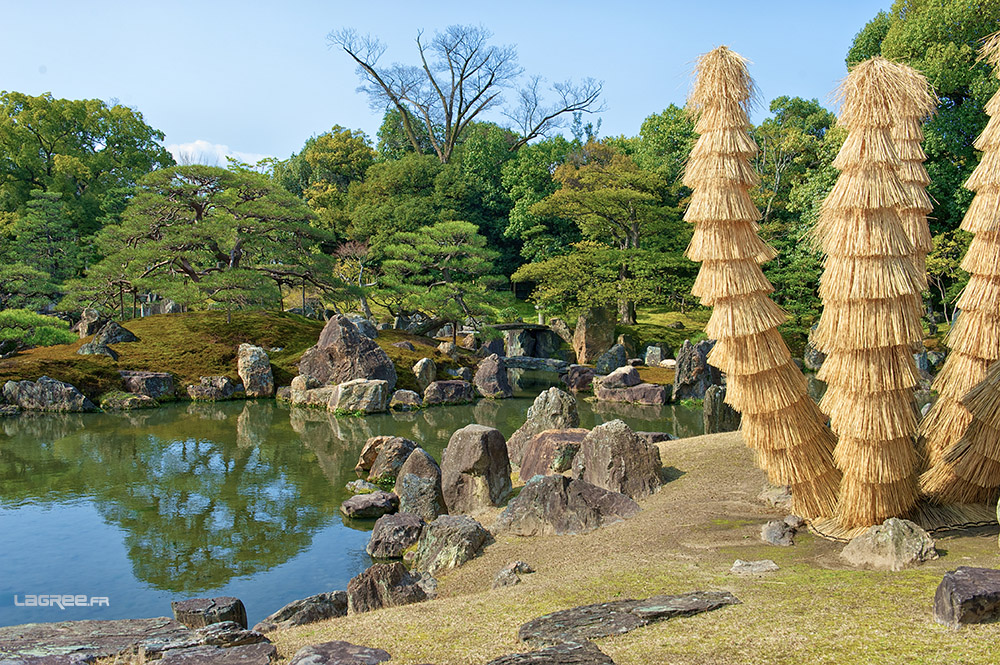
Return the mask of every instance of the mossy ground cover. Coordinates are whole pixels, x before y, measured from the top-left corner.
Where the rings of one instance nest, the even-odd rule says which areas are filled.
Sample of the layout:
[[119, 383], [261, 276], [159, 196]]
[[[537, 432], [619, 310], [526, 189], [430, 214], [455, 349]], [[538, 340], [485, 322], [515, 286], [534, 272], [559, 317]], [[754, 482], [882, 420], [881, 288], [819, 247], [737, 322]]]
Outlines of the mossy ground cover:
[[[272, 634], [284, 660], [305, 644], [336, 639], [387, 649], [397, 663], [480, 664], [505, 653], [528, 650], [516, 637], [518, 625], [542, 614], [596, 601], [707, 589], [729, 589], [743, 604], [700, 615], [651, 625], [622, 636], [596, 641], [620, 665], [674, 664], [937, 663], [1000, 663], [1000, 624], [977, 625], [954, 631], [934, 623], [931, 612], [934, 592], [944, 572], [960, 565], [995, 566], [997, 554], [996, 530], [938, 539], [943, 557], [911, 570], [893, 573], [848, 569], [838, 556], [843, 545], [801, 532], [792, 548], [765, 545], [759, 538], [761, 524], [785, 514], [757, 499], [766, 482], [737, 433], [728, 433], [659, 444], [664, 463], [685, 472], [652, 497], [641, 501], [644, 510], [636, 518], [581, 536], [521, 538], [503, 535], [479, 558], [440, 577], [439, 598], [429, 602], [336, 619]], [[491, 590], [491, 580], [499, 568], [520, 558], [536, 568], [519, 586]], [[736, 559], [773, 559], [781, 570], [757, 577], [739, 577], [728, 572]], [[489, 525], [496, 512], [479, 516]]]
[[637, 312], [637, 324], [633, 326], [618, 326], [618, 333], [630, 332], [638, 338], [642, 350], [649, 344], [657, 342], [667, 343], [674, 352], [688, 339], [693, 343], [705, 338], [704, 330], [712, 311], [706, 309], [697, 309], [687, 312], [670, 311], [651, 309]]

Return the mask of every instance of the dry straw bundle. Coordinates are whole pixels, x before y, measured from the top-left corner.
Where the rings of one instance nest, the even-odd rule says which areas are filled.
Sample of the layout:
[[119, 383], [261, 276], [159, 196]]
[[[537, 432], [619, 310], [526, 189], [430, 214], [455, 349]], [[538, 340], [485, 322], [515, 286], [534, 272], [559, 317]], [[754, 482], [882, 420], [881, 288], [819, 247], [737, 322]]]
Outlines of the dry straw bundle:
[[776, 255], [757, 235], [760, 214], [747, 193], [759, 181], [749, 162], [758, 150], [749, 133], [747, 110], [753, 91], [745, 60], [724, 46], [700, 57], [690, 106], [699, 114], [696, 130], [700, 136], [690, 155], [683, 182], [694, 191], [684, 219], [696, 225], [686, 256], [702, 264], [692, 292], [714, 310], [705, 332], [717, 342], [708, 360], [727, 375], [727, 402], [742, 414], [744, 440], [756, 451], [758, 464], [767, 471], [772, 484], [791, 486], [794, 512], [810, 518], [834, 514], [840, 475], [833, 463], [834, 434], [824, 425], [825, 418], [807, 394], [805, 381], [776, 327], [785, 320], [783, 312], [767, 296], [774, 290], [758, 266]]
[[821, 403], [838, 438], [834, 459], [843, 473], [838, 509], [839, 523], [846, 528], [867, 526], [910, 513], [917, 501], [915, 435], [917, 427], [917, 412], [912, 391], [919, 378], [910, 349], [922, 339], [920, 295], [922, 280], [913, 262], [914, 249], [897, 211], [908, 204], [907, 192], [897, 174], [901, 165], [890, 134], [896, 118], [908, 115], [912, 99], [907, 95], [909, 75], [897, 65], [880, 57], [856, 65], [842, 85], [842, 123], [850, 133], [833, 164], [841, 173], [822, 208], [817, 230], [826, 258], [819, 292], [825, 306], [813, 342], [828, 356], [818, 376], [830, 386]]
[[[1000, 91], [985, 105], [990, 120], [974, 146], [984, 154], [965, 186], [976, 193], [960, 228], [975, 235], [961, 265], [970, 275], [969, 282], [956, 304], [961, 313], [947, 339], [951, 351], [933, 387], [940, 393], [938, 400], [921, 427], [930, 468], [921, 478], [921, 490], [932, 500], [942, 503], [978, 503], [992, 501], [1000, 484], [1000, 469], [987, 462], [996, 439], [988, 440], [989, 426], [979, 421], [992, 422], [986, 414], [976, 412], [970, 405], [985, 405], [985, 396], [981, 394], [974, 400], [963, 399], [974, 387], [977, 393], [997, 392], [996, 382], [989, 381], [977, 387], [987, 376], [987, 370], [1000, 356]], [[980, 58], [989, 62], [1000, 77], [1000, 32], [986, 39]]]

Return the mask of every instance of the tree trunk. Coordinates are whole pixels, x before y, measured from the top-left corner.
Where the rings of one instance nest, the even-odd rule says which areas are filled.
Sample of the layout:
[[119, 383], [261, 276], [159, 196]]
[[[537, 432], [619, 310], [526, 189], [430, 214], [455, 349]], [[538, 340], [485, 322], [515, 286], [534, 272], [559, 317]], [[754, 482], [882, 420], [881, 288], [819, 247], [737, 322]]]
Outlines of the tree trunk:
[[371, 320], [373, 317], [369, 304], [365, 295], [362, 293], [360, 296], [360, 301], [364, 315], [367, 319]]
[[619, 318], [619, 322], [624, 325], [634, 325], [637, 323], [636, 318], [635, 302], [627, 299], [620, 299], [618, 303]]

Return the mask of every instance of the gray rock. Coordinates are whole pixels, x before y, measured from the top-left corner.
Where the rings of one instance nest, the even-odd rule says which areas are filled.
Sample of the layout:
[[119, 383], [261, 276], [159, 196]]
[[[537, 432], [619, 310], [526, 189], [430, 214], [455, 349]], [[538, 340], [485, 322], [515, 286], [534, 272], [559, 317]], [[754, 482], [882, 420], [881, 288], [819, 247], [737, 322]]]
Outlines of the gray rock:
[[126, 392], [144, 395], [158, 400], [173, 396], [175, 390], [173, 377], [170, 373], [123, 370], [119, 370]]
[[547, 430], [539, 433], [530, 439], [524, 451], [520, 471], [521, 479], [530, 479], [536, 475], [560, 474], [572, 468], [572, 462], [589, 430], [578, 428], [559, 430]]
[[653, 444], [675, 440], [677, 440], [677, 437], [671, 434], [664, 432], [652, 432], [638, 431], [634, 433], [649, 444]]
[[395, 562], [391, 563], [377, 563], [349, 581], [347, 589], [348, 613], [353, 614], [389, 607], [409, 604], [426, 600], [428, 595], [418, 583], [418, 579], [409, 573], [402, 563]]
[[650, 495], [662, 485], [659, 449], [647, 443], [639, 437], [620, 419], [597, 426], [586, 435], [573, 462], [573, 476], [613, 492], [620, 492], [634, 499]]
[[190, 636], [192, 631], [172, 619], [161, 617], [146, 619], [68, 621], [51, 623], [36, 623], [13, 626], [0, 627], [0, 655], [16, 664], [19, 660], [27, 663], [40, 654], [55, 654], [67, 656], [67, 660], [59, 661], [59, 665], [75, 662], [91, 662], [98, 658], [110, 658], [127, 653], [135, 653], [139, 645], [150, 640], [168, 642]]
[[216, 623], [231, 621], [245, 629], [247, 625], [246, 610], [241, 600], [234, 597], [216, 597], [214, 598], [198, 598], [171, 602], [171, 607], [175, 620], [189, 628], [195, 629], [200, 628]]
[[[385, 436], [376, 436], [368, 438], [360, 453], [358, 461], [354, 469], [359, 478], [367, 478], [382, 448], [396, 440], [404, 441], [401, 437]], [[405, 446], [405, 444], [396, 444], [398, 445]]]
[[741, 422], [741, 415], [725, 402], [726, 390], [725, 386], [712, 385], [706, 391], [703, 404], [703, 421], [705, 434], [709, 434], [734, 431], [738, 430]]
[[407, 411], [416, 410], [422, 407], [422, 399], [418, 393], [408, 390], [396, 390], [393, 394], [389, 406], [390, 409], [396, 411]]
[[328, 321], [321, 334], [317, 344], [306, 351], [299, 362], [299, 373], [312, 377], [320, 384], [334, 385], [357, 379], [374, 379], [387, 381], [390, 395], [395, 386], [397, 379], [395, 368], [392, 362], [376, 342], [360, 333], [355, 325], [344, 316], [335, 316]]
[[594, 368], [583, 365], [570, 365], [565, 373], [560, 378], [562, 382], [566, 384], [567, 388], [575, 392], [589, 390], [596, 375]]
[[85, 308], [82, 312], [80, 321], [71, 329], [78, 333], [81, 339], [96, 334], [104, 324], [105, 320], [96, 309], [90, 308]]
[[115, 321], [109, 321], [101, 328], [94, 338], [93, 343], [97, 345], [109, 346], [113, 344], [135, 342], [139, 341], [138, 337]]
[[565, 642], [546, 647], [535, 651], [506, 655], [490, 661], [487, 665], [615, 665], [614, 661], [591, 642], [587, 641]]
[[493, 589], [516, 585], [522, 582], [520, 575], [533, 573], [534, 569], [528, 564], [522, 561], [515, 561], [508, 564], [498, 572], [494, 578], [492, 585]]
[[102, 355], [110, 358], [115, 361], [117, 361], [119, 356], [117, 352], [108, 346], [92, 342], [81, 345], [77, 351], [77, 355]]
[[414, 364], [412, 369], [420, 392], [425, 391], [428, 386], [436, 380], [437, 376], [437, 368], [435, 362], [429, 358], [422, 358]]
[[471, 368], [465, 367], [460, 367], [456, 369], [447, 369], [446, 374], [450, 377], [471, 383], [473, 382], [474, 374]]
[[293, 601], [265, 618], [255, 625], [253, 630], [261, 633], [265, 633], [315, 622], [335, 617], [347, 615], [347, 595], [345, 591], [334, 591], [314, 595], [306, 598]]
[[624, 388], [611, 388], [601, 385], [597, 385], [594, 392], [598, 401], [628, 403], [656, 406], [665, 404], [669, 398], [666, 386], [644, 383]]
[[569, 325], [562, 318], [553, 318], [549, 320], [549, 326], [553, 333], [559, 337], [564, 342], [572, 346], [573, 344], [573, 332], [569, 327]]
[[374, 483], [383, 483], [394, 482], [400, 470], [411, 455], [418, 447], [416, 443], [410, 440], [399, 437], [385, 437], [377, 450], [377, 454], [369, 469], [368, 480]]
[[496, 429], [475, 424], [456, 430], [442, 454], [442, 488], [446, 506], [450, 513], [466, 513], [501, 505], [510, 497], [512, 491], [511, 478], [511, 469], [507, 454], [507, 447], [503, 435]]
[[565, 355], [562, 349], [562, 341], [558, 334], [550, 330], [535, 330], [535, 357], [542, 358], [555, 358], [565, 360]]
[[345, 486], [346, 489], [353, 494], [362, 494], [369, 493], [380, 490], [379, 486], [362, 479], [359, 479], [348, 482]]
[[641, 382], [638, 372], [635, 367], [627, 366], [623, 366], [614, 370], [606, 376], [599, 379], [600, 386], [606, 388], [626, 388], [639, 385]]
[[625, 367], [628, 363], [628, 357], [625, 347], [621, 344], [615, 344], [597, 359], [595, 365], [595, 371], [600, 375], [606, 375], [621, 367]]
[[42, 375], [36, 382], [26, 381], [7, 381], [3, 387], [3, 397], [8, 403], [26, 411], [81, 412], [94, 411], [96, 407], [78, 389], [71, 385]]
[[707, 360], [708, 354], [714, 346], [714, 342], [703, 340], [696, 345], [692, 345], [687, 339], [677, 353], [674, 384], [672, 394], [674, 400], [691, 399], [703, 399], [708, 388], [712, 385], [721, 385], [721, 376], [718, 370], [710, 365]]
[[294, 655], [289, 665], [376, 665], [391, 659], [390, 654], [384, 650], [355, 645], [341, 641], [332, 641], [304, 647]]
[[424, 392], [423, 401], [425, 406], [456, 404], [463, 404], [471, 402], [475, 399], [473, 388], [470, 383], [462, 380], [444, 380], [431, 383]]
[[175, 653], [188, 649], [205, 646], [226, 649], [248, 645], [269, 643], [268, 638], [258, 631], [249, 630], [233, 621], [221, 621], [194, 630], [188, 635], [166, 640], [154, 638], [143, 641], [139, 646], [141, 652], [145, 654], [148, 660], [152, 660], [163, 654]]
[[497, 519], [494, 529], [499, 533], [508, 532], [523, 536], [546, 535], [564, 535], [586, 533], [606, 525], [634, 516], [639, 510], [638, 503], [623, 494], [607, 490], [581, 480], [573, 480], [560, 475], [532, 477]]
[[126, 411], [149, 408], [153, 408], [159, 406], [158, 402], [154, 399], [147, 396], [121, 392], [112, 392], [101, 397], [100, 404], [102, 410], [107, 411]]
[[400, 498], [400, 511], [417, 515], [426, 521], [431, 521], [446, 511], [442, 488], [441, 471], [434, 459], [420, 447], [412, 452], [399, 470], [394, 491]]
[[341, 503], [340, 512], [351, 519], [373, 519], [398, 511], [399, 501], [395, 494], [379, 490], [375, 492], [355, 495]]
[[571, 395], [554, 387], [546, 390], [539, 395], [528, 410], [526, 422], [511, 436], [507, 443], [508, 455], [511, 463], [516, 466], [520, 466], [526, 445], [534, 435], [546, 430], [575, 428], [579, 426], [579, 417], [576, 399]]
[[378, 332], [376, 327], [370, 320], [359, 314], [355, 313], [351, 313], [346, 315], [349, 320], [355, 325], [359, 333], [371, 339], [374, 339], [378, 337]]
[[238, 374], [243, 384], [247, 397], [256, 398], [268, 398], [274, 395], [274, 379], [268, 355], [261, 347], [243, 343], [238, 348], [237, 360]]
[[448, 357], [453, 358], [457, 355], [458, 351], [458, 347], [454, 342], [450, 341], [446, 341], [440, 343], [437, 347], [438, 351], [442, 354]]
[[646, 348], [644, 355], [644, 363], [648, 366], [654, 367], [659, 366], [660, 362], [665, 359], [662, 348], [657, 345], [651, 345]]
[[167, 665], [265, 665], [277, 662], [277, 650], [271, 643], [258, 643], [237, 646], [229, 648], [222, 648], [215, 646], [198, 646], [167, 651], [158, 662]]
[[0, 418], [5, 417], [12, 417], [20, 414], [21, 410], [18, 406], [5, 404], [0, 404]]
[[380, 517], [376, 522], [366, 549], [367, 553], [374, 558], [383, 559], [391, 559], [402, 558], [405, 550], [417, 543], [425, 526], [425, 521], [418, 516], [410, 513], [399, 513]]
[[576, 642], [626, 633], [645, 625], [679, 616], [689, 616], [741, 602], [729, 592], [709, 592], [697, 591], [686, 594], [653, 596], [644, 600], [621, 600], [578, 607], [549, 614], [529, 621], [519, 628], [518, 637], [522, 641], [535, 646], [547, 646], [568, 642]]
[[535, 357], [535, 338], [530, 331], [524, 329], [504, 330], [504, 348], [506, 356], [516, 356]]
[[478, 393], [487, 398], [511, 398], [514, 392], [510, 384], [507, 373], [507, 367], [504, 359], [495, 354], [493, 354], [480, 361], [472, 381]]
[[783, 520], [774, 520], [766, 523], [761, 530], [761, 536], [762, 540], [770, 544], [787, 547], [794, 545], [794, 536], [797, 529], [789, 525]]
[[979, 623], [997, 620], [1000, 615], [1000, 570], [993, 569], [962, 566], [945, 574], [935, 593], [934, 604], [934, 617], [937, 622], [956, 628], [963, 624]]
[[757, 575], [776, 571], [780, 569], [777, 564], [771, 560], [745, 561], [737, 558], [730, 570], [731, 573], [741, 575]]
[[523, 369], [539, 371], [563, 372], [569, 367], [569, 363], [563, 360], [551, 358], [536, 358], [521, 356], [515, 356], [513, 357], [507, 357], [505, 361], [508, 369]]
[[789, 486], [773, 486], [769, 485], [758, 495], [758, 499], [770, 506], [787, 509], [791, 507], [791, 492]]
[[480, 523], [468, 516], [456, 515], [441, 515], [426, 526], [418, 542], [412, 569], [417, 572], [425, 572], [433, 575], [439, 571], [458, 567], [480, 554], [485, 546], [492, 541], [491, 535]]
[[927, 352], [928, 362], [930, 367], [929, 372], [936, 375], [942, 368], [947, 356], [945, 353], [933, 351]]
[[200, 377], [200, 382], [196, 385], [187, 385], [187, 392], [190, 398], [195, 401], [220, 401], [232, 399], [238, 391], [238, 385], [226, 376], [211, 376], [209, 377]]
[[898, 571], [939, 557], [934, 542], [927, 532], [911, 521], [894, 518], [889, 518], [882, 524], [871, 527], [863, 534], [852, 539], [841, 552], [841, 556], [853, 566], [867, 569]]
[[574, 333], [573, 344], [577, 364], [591, 364], [603, 353], [613, 346], [615, 341], [615, 326], [617, 322], [617, 314], [614, 310], [606, 308], [594, 308], [585, 311], [579, 315]]
[[416, 351], [415, 346], [411, 342], [404, 340], [405, 341], [396, 342], [392, 344], [392, 346], [406, 350], [411, 351]]
[[387, 412], [392, 391], [388, 382], [380, 379], [355, 379], [337, 385], [330, 397], [328, 404], [330, 410], [348, 413], [367, 414]]
[[809, 337], [804, 350], [803, 359], [804, 368], [815, 372], [820, 370], [827, 356], [818, 350], [814, 345], [812, 341], [812, 337], [819, 324], [814, 324], [810, 330]]

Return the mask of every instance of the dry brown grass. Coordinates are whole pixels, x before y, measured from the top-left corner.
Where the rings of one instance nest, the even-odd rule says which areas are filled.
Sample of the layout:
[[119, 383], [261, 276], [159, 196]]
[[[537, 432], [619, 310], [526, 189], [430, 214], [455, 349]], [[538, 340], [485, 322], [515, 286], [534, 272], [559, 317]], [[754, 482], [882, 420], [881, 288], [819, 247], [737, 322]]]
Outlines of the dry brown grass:
[[[699, 616], [660, 623], [597, 643], [621, 665], [660, 663], [706, 664], [996, 662], [1000, 657], [1000, 624], [973, 626], [956, 633], [932, 622], [932, 594], [944, 571], [959, 565], [993, 565], [997, 544], [992, 534], [969, 535], [938, 542], [948, 552], [942, 559], [900, 574], [845, 570], [837, 556], [841, 545], [801, 533], [794, 548], [780, 548], [760, 543], [759, 525], [782, 514], [756, 500], [765, 483], [737, 433], [694, 438], [660, 445], [663, 462], [682, 475], [642, 503], [644, 510], [631, 520], [582, 536], [518, 538], [503, 535], [479, 558], [442, 577], [439, 598], [426, 603], [346, 617], [277, 633], [272, 636], [284, 660], [306, 644], [336, 639], [387, 649], [396, 663], [481, 664], [504, 653], [528, 650], [515, 639], [518, 625], [538, 615], [576, 605], [612, 599], [704, 589], [729, 589], [744, 603]], [[517, 586], [490, 591], [492, 576], [505, 564], [516, 559], [526, 560], [538, 570]], [[734, 559], [773, 558], [782, 569], [760, 578], [740, 578], [727, 573]]]

